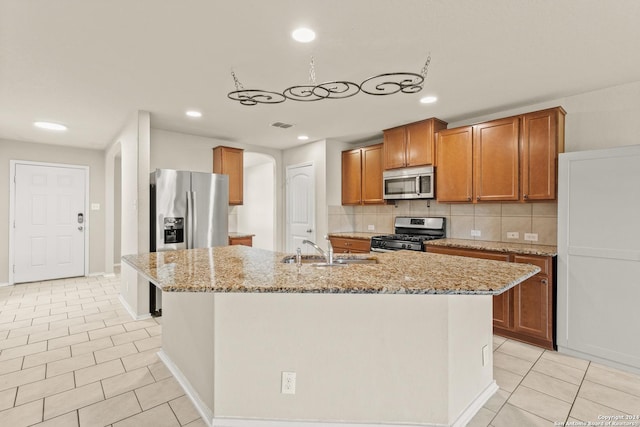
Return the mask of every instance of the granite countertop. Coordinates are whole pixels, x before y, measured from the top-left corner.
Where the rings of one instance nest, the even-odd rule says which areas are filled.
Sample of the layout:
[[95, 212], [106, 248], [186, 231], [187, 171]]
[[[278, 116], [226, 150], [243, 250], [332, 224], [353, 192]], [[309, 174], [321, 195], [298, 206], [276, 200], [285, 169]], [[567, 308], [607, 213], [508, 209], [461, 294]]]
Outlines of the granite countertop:
[[329, 237], [346, 238], [366, 240], [370, 240], [373, 236], [377, 236], [385, 233], [377, 232], [332, 232], [328, 234]]
[[431, 246], [448, 247], [452, 248], [485, 250], [499, 252], [506, 252], [524, 255], [557, 256], [557, 247], [555, 246], [515, 243], [488, 241], [477, 240], [455, 239], [447, 238], [428, 241], [426, 245]]
[[493, 295], [501, 293], [540, 271], [539, 267], [531, 265], [434, 254], [417, 251], [400, 251], [376, 254], [379, 264], [352, 264], [344, 266], [316, 267], [309, 264], [296, 265], [282, 263], [283, 253], [242, 246], [226, 246], [213, 248], [182, 250], [123, 256], [122, 260], [165, 291], [210, 292], [293, 293], [347, 293], [370, 294], [476, 294]]
[[247, 233], [233, 232], [229, 232], [228, 234], [229, 238], [239, 238], [254, 237], [255, 235], [256, 234]]

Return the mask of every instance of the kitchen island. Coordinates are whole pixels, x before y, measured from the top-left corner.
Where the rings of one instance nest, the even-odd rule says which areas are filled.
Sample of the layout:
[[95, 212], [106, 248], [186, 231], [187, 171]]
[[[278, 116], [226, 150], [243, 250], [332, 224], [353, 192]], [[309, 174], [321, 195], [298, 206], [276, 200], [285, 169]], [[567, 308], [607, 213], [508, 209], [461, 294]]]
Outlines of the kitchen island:
[[[306, 426], [383, 425], [464, 425], [497, 389], [492, 370], [492, 298], [540, 271], [536, 266], [407, 251], [376, 255], [377, 263], [327, 267], [281, 263], [284, 254], [239, 246], [124, 256], [124, 260], [163, 290], [163, 337], [161, 358], [183, 386], [210, 426]], [[282, 372], [296, 372], [295, 394], [282, 394]]]

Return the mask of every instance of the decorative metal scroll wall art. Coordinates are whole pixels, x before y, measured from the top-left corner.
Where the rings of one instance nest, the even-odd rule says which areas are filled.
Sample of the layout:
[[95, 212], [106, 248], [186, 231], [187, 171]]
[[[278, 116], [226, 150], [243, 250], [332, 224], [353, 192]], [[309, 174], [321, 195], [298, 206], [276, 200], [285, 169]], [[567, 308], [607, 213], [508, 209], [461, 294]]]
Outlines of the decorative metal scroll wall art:
[[366, 79], [359, 84], [344, 80], [339, 80], [316, 84], [315, 77], [315, 64], [312, 56], [310, 64], [309, 84], [292, 86], [281, 92], [277, 92], [258, 89], [245, 89], [233, 70], [231, 73], [236, 89], [228, 94], [229, 98], [243, 105], [251, 106], [259, 104], [275, 104], [290, 100], [308, 102], [326, 99], [341, 99], [351, 97], [361, 92], [366, 94], [379, 96], [390, 95], [397, 93], [416, 93], [422, 90], [427, 73], [431, 58], [429, 55], [420, 73], [404, 72], [383, 73]]

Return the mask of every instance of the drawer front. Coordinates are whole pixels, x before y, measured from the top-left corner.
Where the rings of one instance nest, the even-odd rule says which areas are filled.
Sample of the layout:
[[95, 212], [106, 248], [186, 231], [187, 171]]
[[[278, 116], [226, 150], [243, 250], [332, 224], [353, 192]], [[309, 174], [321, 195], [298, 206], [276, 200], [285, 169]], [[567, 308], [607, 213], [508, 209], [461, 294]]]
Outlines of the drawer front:
[[551, 258], [549, 257], [530, 255], [514, 255], [513, 261], [517, 263], [522, 263], [531, 264], [540, 267], [541, 271], [537, 274], [549, 275], [551, 270]]
[[370, 240], [356, 239], [342, 238], [338, 238], [332, 237], [330, 240], [335, 251], [338, 252], [355, 251], [370, 252]]

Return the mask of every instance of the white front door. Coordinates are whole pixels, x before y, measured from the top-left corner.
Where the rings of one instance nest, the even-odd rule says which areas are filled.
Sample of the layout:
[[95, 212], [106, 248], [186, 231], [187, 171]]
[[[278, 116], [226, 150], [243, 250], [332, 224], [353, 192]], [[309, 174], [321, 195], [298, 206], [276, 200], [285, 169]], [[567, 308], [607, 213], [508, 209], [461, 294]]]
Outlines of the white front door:
[[307, 239], [315, 242], [315, 191], [314, 168], [313, 164], [304, 164], [287, 167], [287, 175], [286, 179], [287, 187], [287, 228], [286, 251], [294, 254], [297, 248], [301, 248], [304, 253], [312, 253], [313, 249], [310, 246], [301, 244], [303, 240]]
[[49, 166], [15, 163], [14, 250], [13, 281], [17, 283], [81, 276], [85, 276], [85, 234], [87, 218], [85, 210], [86, 169], [60, 166]]

